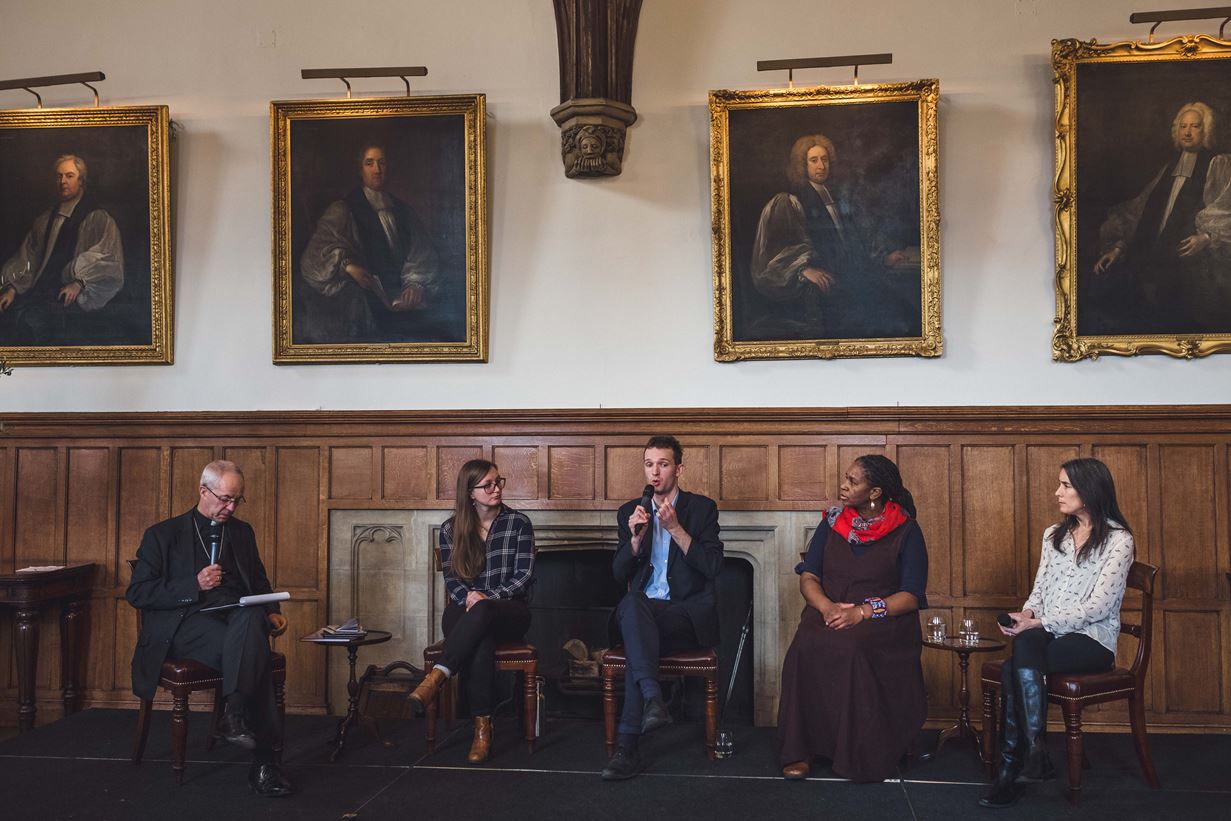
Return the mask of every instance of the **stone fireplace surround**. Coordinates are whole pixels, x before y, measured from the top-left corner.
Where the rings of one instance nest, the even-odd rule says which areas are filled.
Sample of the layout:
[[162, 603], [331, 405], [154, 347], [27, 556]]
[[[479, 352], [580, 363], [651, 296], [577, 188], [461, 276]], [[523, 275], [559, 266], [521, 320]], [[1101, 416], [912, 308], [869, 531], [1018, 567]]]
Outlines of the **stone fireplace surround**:
[[[369, 664], [381, 665], [400, 659], [422, 666], [422, 648], [440, 638], [440, 618], [444, 603], [443, 580], [434, 567], [433, 552], [440, 525], [451, 513], [445, 510], [384, 510], [352, 509], [331, 511], [329, 527], [329, 622], [334, 624], [356, 615], [366, 627], [392, 631], [391, 641], [361, 650], [360, 672]], [[753, 568], [753, 645], [754, 716], [757, 726], [771, 726], [776, 719], [781, 661], [797, 623], [802, 606], [794, 567], [816, 524], [817, 513], [736, 511], [719, 514], [726, 555], [746, 559]], [[526, 510], [535, 527], [536, 547], [540, 552], [617, 542], [614, 511]], [[330, 709], [337, 714], [345, 709], [347, 667], [346, 655], [330, 653], [328, 676]]]

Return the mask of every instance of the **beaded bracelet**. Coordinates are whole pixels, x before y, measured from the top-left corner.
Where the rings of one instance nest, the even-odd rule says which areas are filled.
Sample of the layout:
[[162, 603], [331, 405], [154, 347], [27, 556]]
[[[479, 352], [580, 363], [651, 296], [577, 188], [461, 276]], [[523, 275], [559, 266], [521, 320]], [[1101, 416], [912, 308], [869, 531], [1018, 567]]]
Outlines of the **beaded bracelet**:
[[872, 619], [884, 619], [888, 614], [888, 610], [887, 605], [884, 599], [879, 597], [869, 597], [864, 599], [864, 603], [869, 604], [872, 610]]

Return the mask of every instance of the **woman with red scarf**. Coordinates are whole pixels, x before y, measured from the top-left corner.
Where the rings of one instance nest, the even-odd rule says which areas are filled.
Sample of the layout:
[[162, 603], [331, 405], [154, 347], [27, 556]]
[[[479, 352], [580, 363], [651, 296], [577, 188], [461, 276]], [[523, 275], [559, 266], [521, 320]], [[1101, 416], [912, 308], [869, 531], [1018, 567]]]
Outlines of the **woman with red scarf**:
[[798, 629], [784, 660], [778, 721], [779, 759], [785, 779], [806, 779], [814, 756], [830, 759], [834, 773], [858, 782], [880, 781], [891, 775], [921, 728], [928, 712], [921, 665], [922, 636], [916, 611], [926, 607], [927, 552], [911, 495], [903, 486], [898, 466], [882, 455], [858, 457], [846, 472], [840, 491], [842, 506], [829, 509], [815, 531], [804, 560], [796, 568], [806, 605]]

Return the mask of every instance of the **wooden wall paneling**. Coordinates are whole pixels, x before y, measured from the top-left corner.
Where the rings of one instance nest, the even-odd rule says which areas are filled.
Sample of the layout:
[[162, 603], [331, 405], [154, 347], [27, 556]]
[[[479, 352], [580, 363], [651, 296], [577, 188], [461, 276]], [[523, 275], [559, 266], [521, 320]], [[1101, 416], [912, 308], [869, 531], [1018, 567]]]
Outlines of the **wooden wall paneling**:
[[172, 447], [170, 453], [170, 482], [168, 493], [169, 510], [163, 518], [181, 514], [197, 504], [200, 496], [200, 479], [203, 468], [217, 458], [214, 449], [202, 447]]
[[719, 446], [720, 472], [720, 502], [731, 501], [765, 501], [769, 500], [768, 474], [770, 469], [768, 453], [769, 445], [741, 445], [723, 445]]
[[1128, 520], [1133, 532], [1137, 558], [1146, 562], [1150, 553], [1149, 537], [1150, 529], [1150, 510], [1148, 490], [1149, 482], [1149, 462], [1147, 448], [1143, 443], [1126, 444], [1096, 444], [1092, 449], [1092, 455], [1106, 463], [1115, 481], [1117, 499], [1122, 512]]
[[681, 475], [680, 484], [686, 490], [713, 498], [717, 498], [716, 488], [720, 487], [719, 472], [722, 466], [713, 464], [719, 460], [711, 458], [712, 447], [690, 442], [684, 445], [684, 470]]
[[[131, 660], [138, 639], [137, 622], [137, 611], [121, 596], [116, 599], [113, 607], [99, 616], [104, 617], [110, 615], [113, 626], [111, 632], [114, 637], [114, 644], [110, 677], [113, 689], [131, 695], [132, 680], [131, 675]], [[129, 577], [126, 569], [124, 575], [126, 585]]]
[[564, 500], [594, 500], [596, 496], [595, 488], [596, 472], [595, 445], [577, 446], [562, 446], [550, 445], [548, 449], [549, 477], [548, 482], [548, 498]]
[[436, 497], [441, 500], [447, 500], [451, 501], [455, 498], [457, 477], [458, 473], [465, 462], [474, 459], [483, 458], [483, 448], [478, 445], [467, 445], [465, 446], [437, 446], [436, 451], [437, 478], [436, 483]]
[[776, 498], [786, 501], [817, 501], [828, 498], [826, 466], [826, 445], [782, 445], [777, 448], [778, 456], [778, 493]]
[[420, 446], [386, 446], [381, 449], [382, 457], [382, 498], [386, 500], [420, 500], [429, 498], [429, 493], [431, 474], [427, 448]]
[[236, 463], [244, 473], [244, 490], [245, 504], [235, 512], [236, 516], [252, 526], [257, 540], [257, 545], [264, 561], [270, 560], [273, 541], [270, 512], [274, 498], [273, 481], [268, 467], [271, 455], [266, 447], [224, 447], [222, 458]]
[[1162, 580], [1163, 599], [1214, 599], [1225, 580], [1216, 574], [1221, 564], [1217, 554], [1218, 537], [1216, 533], [1215, 505], [1211, 504], [1211, 490], [1216, 486], [1213, 447], [1201, 445], [1167, 445], [1160, 448], [1161, 486], [1167, 489], [1167, 499], [1160, 501], [1162, 528], [1159, 556], [1168, 568]]
[[[132, 609], [124, 599], [117, 600], [110, 592], [100, 592], [93, 596], [85, 609], [85, 638], [82, 655], [79, 680], [84, 690], [96, 690], [102, 692], [110, 692], [115, 689], [114, 672], [114, 658], [123, 656], [126, 649], [130, 656], [134, 645], [123, 646], [117, 643], [115, 633], [115, 610], [117, 606]], [[58, 670], [59, 664], [56, 658], [55, 663]]]
[[643, 466], [644, 448], [640, 445], [608, 445], [604, 450], [605, 475], [604, 500], [618, 505], [629, 499], [640, 497], [645, 481]]
[[929, 565], [927, 589], [929, 593], [938, 593], [948, 596], [952, 595], [951, 572], [950, 490], [950, 448], [945, 445], [900, 444], [896, 446], [896, 461], [902, 474], [904, 484], [914, 499], [918, 513], [917, 519], [923, 532], [927, 546]]
[[[956, 715], [958, 708], [958, 691], [960, 687], [956, 654], [924, 646], [921, 659], [929, 709], [929, 717]], [[920, 627], [926, 636], [928, 619], [940, 614], [951, 634], [956, 634], [957, 619], [953, 607], [934, 607], [919, 612]], [[972, 656], [972, 681], [976, 681], [980, 654]], [[977, 687], [971, 694], [971, 708], [981, 703], [976, 697]]]
[[1024, 535], [1028, 558], [1023, 572], [1027, 595], [1032, 586], [1041, 560], [1042, 539], [1047, 528], [1061, 519], [1055, 492], [1058, 488], [1060, 467], [1063, 463], [1079, 456], [1078, 446], [1031, 444], [1026, 447], [1026, 515], [1027, 531]]
[[16, 453], [17, 465], [15, 511], [15, 569], [31, 565], [63, 564], [63, 499], [61, 476], [62, 466], [59, 452], [54, 448], [18, 448]]
[[[1231, 601], [1231, 500], [1228, 496], [1228, 492], [1231, 487], [1231, 462], [1228, 451], [1229, 446], [1225, 443], [1219, 443], [1215, 449], [1215, 486], [1214, 490], [1215, 508], [1216, 559], [1218, 563], [1217, 576], [1228, 584], [1216, 582], [1216, 598], [1224, 602]], [[1227, 702], [1231, 706], [1231, 698]]]
[[333, 499], [360, 500], [371, 500], [373, 495], [373, 455], [371, 447], [347, 447], [329, 447], [329, 497]]
[[1161, 627], [1166, 650], [1165, 705], [1167, 713], [1217, 713], [1222, 711], [1223, 679], [1224, 675], [1221, 626], [1218, 612], [1189, 611], [1174, 611], [1165, 613]]
[[[327, 647], [296, 640], [300, 635], [304, 635], [324, 624], [325, 611], [319, 599], [293, 599], [282, 603], [281, 610], [288, 620], [288, 632], [274, 641], [274, 649], [285, 654], [287, 658], [287, 697], [288, 707], [324, 707], [326, 692]], [[341, 697], [341, 709], [345, 710], [345, 692]], [[335, 702], [340, 697], [335, 693]]]
[[503, 496], [510, 500], [536, 500], [540, 497], [539, 484], [539, 446], [534, 444], [493, 445], [492, 460], [500, 468], [500, 473], [507, 481]]
[[268, 555], [263, 557], [275, 588], [298, 587], [313, 589], [323, 586], [320, 568], [322, 529], [320, 495], [322, 476], [320, 448], [288, 446], [277, 448], [276, 467], [275, 528], [273, 566]]
[[1020, 545], [1015, 544], [1015, 455], [1013, 446], [973, 445], [962, 449], [962, 483], [963, 539], [964, 545], [962, 594], [1012, 595], [1023, 599], [1028, 591], [1022, 589]]
[[112, 537], [114, 532], [110, 520], [112, 513], [109, 502], [114, 496], [111, 466], [111, 449], [103, 447], [69, 447], [66, 452], [67, 464], [65, 547], [65, 562], [70, 563], [91, 561], [100, 565], [98, 578], [100, 582], [114, 574]]
[[0, 570], [8, 572], [14, 570], [14, 540], [16, 509], [16, 463], [12, 448], [0, 448]]
[[111, 578], [116, 586], [128, 586], [129, 574], [126, 562], [136, 557], [142, 536], [147, 528], [163, 518], [160, 492], [162, 452], [157, 447], [119, 447], [118, 452], [118, 484], [113, 502], [116, 509], [116, 557]]

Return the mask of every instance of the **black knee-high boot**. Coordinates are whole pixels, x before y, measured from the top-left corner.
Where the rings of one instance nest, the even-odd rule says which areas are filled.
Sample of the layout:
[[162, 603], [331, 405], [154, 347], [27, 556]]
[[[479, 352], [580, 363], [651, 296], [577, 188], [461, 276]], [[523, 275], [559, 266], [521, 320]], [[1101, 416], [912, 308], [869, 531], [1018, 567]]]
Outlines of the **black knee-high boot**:
[[1055, 777], [1055, 770], [1049, 755], [1046, 739], [1047, 700], [1044, 674], [1039, 669], [1016, 669], [1019, 696], [1024, 723], [1026, 754], [1026, 763], [1022, 773], [1023, 781], [1047, 781]]
[[990, 792], [978, 801], [982, 806], [996, 808], [1007, 807], [1016, 802], [1020, 795], [1020, 789], [1015, 782], [1023, 767], [1023, 739], [1017, 682], [1012, 661], [1007, 658], [1001, 667], [1001, 756], [996, 779]]

